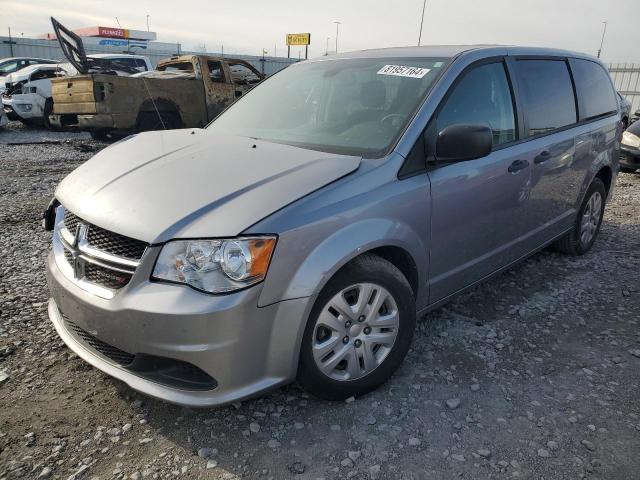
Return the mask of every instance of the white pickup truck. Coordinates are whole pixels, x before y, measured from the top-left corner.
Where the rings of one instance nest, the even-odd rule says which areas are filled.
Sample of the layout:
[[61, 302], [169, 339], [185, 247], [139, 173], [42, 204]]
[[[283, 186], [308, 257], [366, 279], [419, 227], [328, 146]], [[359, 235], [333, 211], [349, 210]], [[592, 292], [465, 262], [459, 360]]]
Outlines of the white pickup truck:
[[[5, 87], [2, 97], [3, 108], [8, 118], [12, 120], [19, 120], [26, 124], [33, 125], [43, 125], [50, 129], [49, 116], [53, 111], [53, 102], [51, 88], [51, 79], [66, 76], [73, 76], [78, 74], [77, 70], [69, 63], [61, 63], [57, 64], [37, 64], [26, 67], [5, 77]], [[152, 70], [152, 66], [148, 57], [139, 55], [117, 54], [95, 54], [87, 56], [88, 61], [95, 63], [96, 68], [121, 77]]]

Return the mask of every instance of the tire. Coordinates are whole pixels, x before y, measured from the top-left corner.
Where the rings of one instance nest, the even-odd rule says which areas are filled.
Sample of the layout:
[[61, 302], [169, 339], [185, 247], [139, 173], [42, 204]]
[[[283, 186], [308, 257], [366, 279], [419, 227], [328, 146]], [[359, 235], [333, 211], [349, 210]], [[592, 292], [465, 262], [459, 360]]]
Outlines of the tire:
[[[411, 287], [403, 274], [391, 262], [371, 254], [364, 254], [342, 268], [323, 289], [316, 301], [307, 322], [302, 342], [297, 379], [299, 384], [312, 395], [329, 400], [339, 400], [362, 395], [376, 388], [389, 379], [402, 362], [408, 351], [414, 334], [416, 319], [415, 301]], [[368, 295], [371, 301], [359, 309], [361, 295]], [[341, 311], [349, 313], [339, 313], [329, 305], [342, 305]], [[374, 312], [369, 304], [374, 302], [382, 305]], [[339, 303], [335, 298], [343, 299], [345, 303]], [[376, 339], [380, 339], [383, 343], [376, 344]], [[384, 324], [389, 327], [375, 326]]]
[[94, 130], [96, 131], [91, 131], [89, 132], [92, 139], [98, 141], [107, 142], [111, 140], [110, 136], [110, 132], [106, 130]]
[[[596, 177], [592, 182], [586, 193], [577, 215], [574, 227], [566, 236], [562, 238], [555, 244], [556, 250], [569, 255], [576, 256], [584, 255], [591, 249], [598, 235], [601, 225], [604, 212], [606, 197], [606, 190], [604, 184], [600, 178]], [[586, 240], [583, 236], [583, 230], [582, 225], [586, 218], [585, 215], [593, 209], [592, 199], [598, 195], [600, 199], [599, 208], [599, 215], [596, 221], [592, 215], [590, 225], [591, 233]]]
[[182, 124], [179, 114], [175, 112], [160, 111], [159, 114], [156, 112], [145, 111], [140, 113], [138, 117], [136, 129], [139, 132], [162, 130], [167, 129], [167, 130], [179, 128], [183, 125]]
[[53, 98], [47, 98], [45, 104], [43, 114], [43, 126], [47, 129], [53, 131], [58, 131], [60, 130], [50, 123], [49, 116], [53, 114]]

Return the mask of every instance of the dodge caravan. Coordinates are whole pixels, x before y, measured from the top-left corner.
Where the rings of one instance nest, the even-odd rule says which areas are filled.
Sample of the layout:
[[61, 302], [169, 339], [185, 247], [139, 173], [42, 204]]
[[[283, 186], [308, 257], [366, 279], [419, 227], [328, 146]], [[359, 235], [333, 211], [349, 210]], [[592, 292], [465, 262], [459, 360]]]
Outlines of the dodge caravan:
[[295, 380], [312, 394], [333, 400], [366, 393], [386, 381], [400, 365], [411, 343], [417, 317], [552, 243], [568, 255], [583, 255], [591, 249], [600, 229], [605, 205], [614, 187], [622, 132], [615, 90], [604, 66], [593, 57], [567, 51], [518, 47], [446, 46], [388, 49], [349, 53], [295, 64], [266, 80], [221, 114], [207, 128], [150, 132], [133, 136], [107, 147], [61, 181], [43, 221], [53, 232], [53, 248], [48, 260], [49, 316], [63, 341], [84, 360], [143, 393], [179, 404], [195, 406], [219, 405], [253, 396]]

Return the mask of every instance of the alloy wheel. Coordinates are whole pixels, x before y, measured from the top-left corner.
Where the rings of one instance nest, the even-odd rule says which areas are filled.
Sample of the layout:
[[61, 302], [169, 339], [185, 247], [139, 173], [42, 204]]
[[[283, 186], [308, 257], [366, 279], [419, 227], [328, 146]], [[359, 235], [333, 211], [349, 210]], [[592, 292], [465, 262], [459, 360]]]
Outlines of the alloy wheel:
[[602, 212], [602, 195], [597, 191], [595, 191], [588, 200], [582, 216], [580, 234], [580, 240], [583, 246], [587, 245], [591, 242], [595, 235], [599, 225]]

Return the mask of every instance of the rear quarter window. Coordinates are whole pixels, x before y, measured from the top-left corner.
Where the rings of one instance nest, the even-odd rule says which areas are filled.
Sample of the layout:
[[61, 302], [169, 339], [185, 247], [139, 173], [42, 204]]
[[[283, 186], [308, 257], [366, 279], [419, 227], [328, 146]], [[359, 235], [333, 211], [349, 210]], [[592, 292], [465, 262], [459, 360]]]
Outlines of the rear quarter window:
[[516, 60], [516, 73], [523, 103], [527, 126], [526, 137], [543, 134], [576, 123], [576, 108], [572, 82], [566, 62], [560, 59], [556, 60], [527, 60]]
[[579, 115], [580, 120], [586, 120], [617, 111], [618, 106], [615, 93], [608, 74], [601, 65], [595, 62], [582, 59], [571, 59], [570, 62], [578, 97]]

